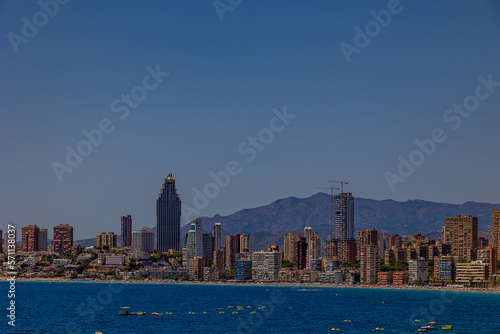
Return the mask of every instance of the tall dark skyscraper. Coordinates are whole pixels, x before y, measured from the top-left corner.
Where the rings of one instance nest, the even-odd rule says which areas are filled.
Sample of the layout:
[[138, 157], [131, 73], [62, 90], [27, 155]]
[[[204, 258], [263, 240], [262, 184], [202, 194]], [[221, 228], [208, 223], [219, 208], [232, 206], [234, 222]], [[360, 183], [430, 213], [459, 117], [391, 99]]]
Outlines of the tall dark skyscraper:
[[334, 203], [334, 240], [350, 240], [354, 239], [354, 199], [351, 193], [343, 193], [343, 194], [335, 196]]
[[121, 216], [121, 247], [130, 247], [132, 243], [132, 219], [131, 215]]
[[175, 180], [171, 172], [169, 173], [163, 184], [161, 191], [158, 197], [156, 205], [157, 221], [157, 250], [160, 252], [166, 252], [170, 249], [181, 250], [180, 241], [180, 228], [181, 206], [181, 202], [177, 193], [175, 185]]

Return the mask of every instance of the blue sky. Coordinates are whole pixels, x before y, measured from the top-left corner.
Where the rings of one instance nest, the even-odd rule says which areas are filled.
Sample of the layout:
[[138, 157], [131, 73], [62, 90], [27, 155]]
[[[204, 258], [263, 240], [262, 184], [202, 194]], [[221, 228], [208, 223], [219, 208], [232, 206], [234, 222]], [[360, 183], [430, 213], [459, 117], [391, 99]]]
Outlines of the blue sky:
[[[35, 1], [3, 1], [0, 5], [1, 53], [0, 72], [0, 223], [46, 227], [69, 223], [75, 227], [75, 239], [92, 237], [102, 231], [119, 231], [119, 217], [131, 213], [135, 228], [156, 225], [155, 203], [164, 178], [172, 171], [184, 206], [194, 208], [194, 188], [201, 190], [212, 181], [209, 173], [224, 170], [228, 162], [236, 161], [241, 170], [198, 211], [199, 216], [227, 215], [244, 208], [260, 206], [288, 196], [307, 197], [317, 192], [314, 187], [329, 187], [328, 180], [349, 180], [348, 190], [358, 197], [399, 200], [419, 199], [453, 203], [472, 201], [500, 203], [498, 164], [500, 87], [493, 89], [455, 130], [442, 118], [447, 109], [474, 95], [481, 77], [500, 82], [500, 3], [493, 1], [401, 1], [387, 25], [371, 32], [370, 42], [352, 55], [349, 64], [340, 47], [341, 42], [355, 46], [355, 26], [364, 31], [375, 20], [370, 11], [380, 12], [391, 6], [391, 1], [242, 1], [220, 19], [212, 1], [72, 1], [60, 6], [53, 17], [38, 13], [44, 9]], [[53, 169], [53, 163], [66, 164], [67, 145], [73, 149], [85, 138], [81, 131], [98, 128], [102, 119], [109, 119], [114, 129], [69, 173], [63, 173], [61, 183]], [[408, 160], [417, 147], [414, 141], [428, 139], [436, 128], [441, 128], [447, 137], [401, 182], [396, 182], [391, 189], [384, 175], [388, 172], [398, 175], [399, 155]], [[123, 94], [140, 93], [147, 71], [146, 67], [170, 73], [121, 120], [110, 105]], [[249, 163], [237, 147], [249, 148], [248, 136], [268, 135], [275, 108], [282, 113], [284, 108], [295, 117], [270, 139]], [[28, 38], [23, 36], [23, 16], [30, 24], [39, 19], [38, 33]], [[25, 39], [23, 43], [11, 43], [13, 34]]]

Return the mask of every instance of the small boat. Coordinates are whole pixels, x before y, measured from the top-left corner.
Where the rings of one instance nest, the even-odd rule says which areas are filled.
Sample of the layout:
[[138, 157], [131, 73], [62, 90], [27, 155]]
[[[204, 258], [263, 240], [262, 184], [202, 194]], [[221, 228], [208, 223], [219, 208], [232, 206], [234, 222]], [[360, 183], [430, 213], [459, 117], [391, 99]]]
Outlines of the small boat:
[[194, 315], [197, 313], [193, 312], [189, 312], [188, 315]]
[[132, 315], [129, 311], [125, 310], [126, 311], [121, 311], [120, 310], [119, 315], [129, 316], [127, 315]]
[[424, 329], [428, 331], [437, 330], [438, 330], [438, 327], [434, 326], [430, 323], [428, 325], [424, 326], [423, 326], [419, 329]]
[[100, 331], [95, 331], [95, 334], [104, 334]]
[[253, 308], [250, 306], [245, 307], [248, 309], [249, 309]]
[[208, 313], [205, 311], [201, 314], [206, 315]]
[[453, 328], [453, 326], [451, 325], [442, 325], [442, 330], [452, 330]]
[[428, 330], [427, 329], [420, 328], [416, 330], [418, 331], [416, 332], [428, 332]]
[[330, 331], [340, 331], [340, 328], [331, 328]]
[[225, 314], [225, 312], [224, 311], [220, 311], [219, 314]]
[[165, 315], [173, 315], [173, 312], [165, 312]]
[[342, 321], [345, 323], [351, 323], [352, 321], [353, 320], [346, 319]]
[[150, 314], [154, 315], [163, 315], [161, 314], [156, 312], [154, 312]]
[[237, 311], [233, 311], [232, 314], [239, 314], [239, 312]]
[[255, 314], [257, 312], [255, 311], [251, 311], [250, 314]]
[[385, 328], [377, 327], [373, 330], [376, 331], [385, 331]]
[[234, 308], [234, 306], [228, 306], [228, 309]]
[[138, 312], [135, 314], [140, 315], [146, 315], [146, 312]]
[[415, 319], [414, 321], [415, 323], [419, 323], [422, 322], [418, 319]]

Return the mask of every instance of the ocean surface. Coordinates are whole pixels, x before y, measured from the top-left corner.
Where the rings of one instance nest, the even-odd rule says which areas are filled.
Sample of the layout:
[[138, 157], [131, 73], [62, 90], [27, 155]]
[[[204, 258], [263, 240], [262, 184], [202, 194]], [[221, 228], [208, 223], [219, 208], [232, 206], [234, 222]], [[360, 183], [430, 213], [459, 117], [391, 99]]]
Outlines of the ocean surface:
[[[142, 333], [326, 333], [337, 327], [342, 333], [372, 333], [375, 327], [384, 327], [386, 333], [412, 333], [427, 322], [435, 321], [437, 325], [453, 325], [453, 330], [443, 333], [500, 333], [500, 294], [465, 292], [381, 289], [341, 288], [320, 288], [318, 292], [305, 287], [303, 292], [296, 287], [239, 286], [217, 285], [84, 283], [52, 282], [16, 282], [16, 327], [7, 325], [8, 282], [1, 282], [3, 313], [0, 333], [90, 333], [100, 330], [103, 334]], [[119, 316], [124, 306], [131, 312], [144, 311], [147, 315]], [[156, 316], [152, 312], [174, 314]]]

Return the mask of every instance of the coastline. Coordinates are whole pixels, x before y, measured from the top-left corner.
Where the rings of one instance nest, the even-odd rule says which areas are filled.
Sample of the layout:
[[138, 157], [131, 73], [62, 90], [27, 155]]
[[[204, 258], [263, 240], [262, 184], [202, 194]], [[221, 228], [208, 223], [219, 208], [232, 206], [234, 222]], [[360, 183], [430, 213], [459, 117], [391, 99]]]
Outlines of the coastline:
[[[286, 287], [309, 288], [337, 288], [368, 289], [403, 290], [438, 291], [472, 292], [487, 293], [500, 293], [500, 287], [490, 288], [480, 288], [456, 286], [445, 286], [433, 287], [435, 286], [392, 285], [388, 286], [384, 285], [361, 285], [317, 283], [310, 283], [256, 282], [207, 282], [185, 281], [157, 280], [111, 280], [77, 279], [50, 279], [42, 278], [32, 279], [16, 278], [16, 282], [42, 282], [57, 283], [113, 283], [136, 284], [153, 284], [192, 285], [234, 286], [275, 287]], [[9, 281], [9, 277], [4, 276], [0, 278], [1, 281]]]

